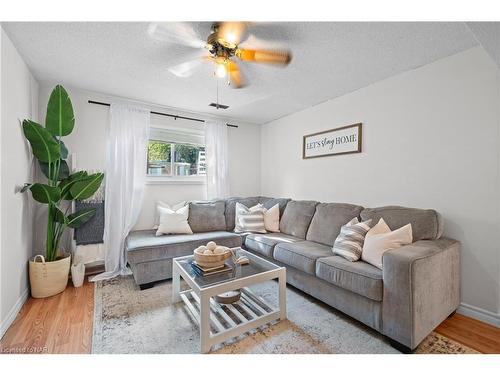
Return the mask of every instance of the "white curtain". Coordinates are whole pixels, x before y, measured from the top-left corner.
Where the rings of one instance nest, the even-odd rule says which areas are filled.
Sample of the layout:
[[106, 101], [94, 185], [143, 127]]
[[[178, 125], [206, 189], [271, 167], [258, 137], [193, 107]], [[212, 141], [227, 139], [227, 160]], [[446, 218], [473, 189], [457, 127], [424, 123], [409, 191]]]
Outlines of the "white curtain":
[[92, 278], [91, 281], [95, 281], [112, 278], [118, 275], [127, 274], [126, 263], [126, 256], [124, 248], [124, 240], [137, 220], [142, 206], [146, 174], [147, 148], [149, 138], [150, 114], [148, 110], [133, 107], [121, 104], [111, 104], [110, 113], [110, 123], [107, 136], [107, 152], [105, 176], [105, 215], [104, 244], [106, 253], [105, 258], [105, 272]]
[[227, 198], [229, 194], [228, 167], [228, 140], [227, 127], [225, 123], [221, 121], [207, 120], [205, 126], [205, 142], [206, 156], [207, 178], [207, 199], [223, 198]]

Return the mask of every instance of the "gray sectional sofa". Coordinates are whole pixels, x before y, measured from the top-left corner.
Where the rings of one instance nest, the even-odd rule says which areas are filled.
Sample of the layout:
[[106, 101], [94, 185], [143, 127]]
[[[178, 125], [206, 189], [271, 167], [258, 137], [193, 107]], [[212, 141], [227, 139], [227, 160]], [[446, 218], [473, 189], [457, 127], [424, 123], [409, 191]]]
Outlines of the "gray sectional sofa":
[[[155, 281], [172, 278], [172, 258], [192, 253], [194, 248], [211, 240], [229, 247], [241, 246], [246, 249], [285, 267], [289, 284], [360, 321], [387, 336], [393, 345], [404, 351], [411, 351], [438, 325], [459, 307], [459, 242], [441, 237], [443, 232], [442, 219], [436, 211], [392, 206], [372, 209], [346, 203], [324, 203], [262, 197], [248, 197], [206, 202], [190, 202], [189, 224], [195, 234], [189, 235], [172, 235], [156, 237], [154, 231], [132, 231], [126, 241], [127, 256], [136, 282], [141, 288], [152, 286]], [[414, 243], [398, 249], [385, 252], [383, 259], [383, 271], [363, 261], [351, 262], [332, 253], [332, 247], [342, 225], [357, 216], [362, 220], [383, 218], [392, 229], [398, 228], [408, 223], [412, 224]], [[249, 207], [259, 203], [269, 208], [278, 203], [280, 207], [280, 233], [256, 234], [249, 233], [237, 234], [233, 232], [236, 201]]]

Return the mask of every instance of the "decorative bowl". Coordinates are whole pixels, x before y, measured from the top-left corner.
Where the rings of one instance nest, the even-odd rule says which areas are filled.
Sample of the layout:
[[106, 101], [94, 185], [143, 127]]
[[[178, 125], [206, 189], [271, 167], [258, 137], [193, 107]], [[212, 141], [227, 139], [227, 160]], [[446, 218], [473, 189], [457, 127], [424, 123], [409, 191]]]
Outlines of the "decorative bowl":
[[232, 252], [228, 247], [225, 252], [220, 254], [204, 254], [196, 250], [194, 252], [194, 259], [199, 266], [207, 268], [214, 268], [222, 266], [226, 260], [232, 257]]
[[235, 291], [231, 291], [227, 292], [214, 296], [214, 298], [218, 303], [225, 304], [231, 304], [237, 302], [240, 298], [241, 294], [241, 290], [233, 290]]

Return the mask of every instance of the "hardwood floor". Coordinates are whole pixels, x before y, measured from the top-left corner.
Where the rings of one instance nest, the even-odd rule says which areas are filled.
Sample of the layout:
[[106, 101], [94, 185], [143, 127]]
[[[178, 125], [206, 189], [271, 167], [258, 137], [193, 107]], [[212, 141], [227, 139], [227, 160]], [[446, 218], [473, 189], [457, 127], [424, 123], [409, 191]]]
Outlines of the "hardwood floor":
[[[91, 353], [93, 314], [93, 284], [86, 282], [80, 289], [69, 285], [64, 292], [56, 296], [45, 299], [29, 299], [20, 312], [15, 321], [6, 333], [0, 342], [0, 353]], [[435, 331], [440, 334], [459, 342], [483, 353], [500, 353], [500, 329], [459, 314], [455, 314], [442, 323]]]
[[17, 317], [0, 342], [0, 353], [90, 353], [92, 339], [94, 284], [86, 282], [79, 288], [74, 288], [70, 281], [67, 288], [64, 292], [50, 298], [40, 299], [29, 298]]
[[482, 353], [500, 353], [500, 329], [491, 325], [482, 322], [460, 314], [456, 314], [444, 321], [441, 325], [437, 327], [435, 331], [440, 334], [470, 347]]

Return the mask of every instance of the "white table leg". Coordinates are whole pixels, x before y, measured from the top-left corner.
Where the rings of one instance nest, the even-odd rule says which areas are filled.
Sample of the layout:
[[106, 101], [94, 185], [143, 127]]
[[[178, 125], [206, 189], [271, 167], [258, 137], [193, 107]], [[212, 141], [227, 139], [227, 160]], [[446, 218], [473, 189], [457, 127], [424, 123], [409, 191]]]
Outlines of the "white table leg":
[[280, 316], [280, 320], [286, 320], [287, 318], [286, 305], [286, 270], [284, 267], [280, 272], [278, 280], [279, 280], [279, 300]]
[[180, 274], [177, 263], [173, 262], [172, 283], [172, 303], [176, 303], [180, 301], [181, 300], [180, 293]]
[[201, 292], [200, 301], [200, 333], [201, 353], [208, 353], [211, 346], [209, 342], [210, 336], [210, 297], [205, 295]]

